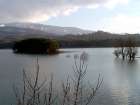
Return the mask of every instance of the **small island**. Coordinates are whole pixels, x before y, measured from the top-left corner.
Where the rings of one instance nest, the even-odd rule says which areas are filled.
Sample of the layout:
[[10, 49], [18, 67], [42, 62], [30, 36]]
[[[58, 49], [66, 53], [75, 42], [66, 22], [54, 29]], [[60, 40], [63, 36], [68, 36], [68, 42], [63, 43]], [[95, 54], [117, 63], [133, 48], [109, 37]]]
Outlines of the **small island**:
[[57, 41], [49, 39], [41, 38], [28, 38], [30, 39], [25, 39], [18, 41], [15, 42], [13, 48], [14, 53], [18, 53], [33, 54], [56, 54], [58, 53], [59, 43], [58, 45]]

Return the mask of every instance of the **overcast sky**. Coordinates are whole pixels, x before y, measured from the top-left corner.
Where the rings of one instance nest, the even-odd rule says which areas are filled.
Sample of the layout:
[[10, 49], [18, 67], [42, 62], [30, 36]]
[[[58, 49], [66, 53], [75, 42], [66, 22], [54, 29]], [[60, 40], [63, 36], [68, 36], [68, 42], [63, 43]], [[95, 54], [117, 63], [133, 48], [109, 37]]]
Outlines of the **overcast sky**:
[[140, 33], [140, 0], [0, 0], [0, 21], [1, 23], [14, 22], [31, 22], [47, 24], [51, 25], [64, 26], [71, 26], [92, 30], [101, 30], [118, 33]]

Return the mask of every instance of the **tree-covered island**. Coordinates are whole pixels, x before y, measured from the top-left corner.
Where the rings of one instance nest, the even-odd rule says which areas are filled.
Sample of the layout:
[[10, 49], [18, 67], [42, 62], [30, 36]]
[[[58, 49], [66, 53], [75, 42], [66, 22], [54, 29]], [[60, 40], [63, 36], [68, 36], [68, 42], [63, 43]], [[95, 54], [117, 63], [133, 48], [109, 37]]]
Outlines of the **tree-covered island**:
[[58, 45], [57, 41], [43, 38], [28, 38], [30, 39], [26, 39], [18, 41], [15, 42], [13, 47], [13, 51], [16, 53], [20, 53], [33, 54], [54, 54], [58, 53], [59, 43]]

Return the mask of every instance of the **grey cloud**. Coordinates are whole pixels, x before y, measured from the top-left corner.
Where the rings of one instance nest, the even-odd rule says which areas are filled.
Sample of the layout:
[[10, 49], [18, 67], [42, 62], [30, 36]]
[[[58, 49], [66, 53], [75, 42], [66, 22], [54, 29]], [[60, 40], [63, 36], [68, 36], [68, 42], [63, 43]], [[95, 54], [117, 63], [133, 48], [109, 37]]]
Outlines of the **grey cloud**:
[[53, 16], [64, 15], [73, 11], [74, 10], [75, 12], [78, 8], [83, 7], [85, 7], [92, 4], [93, 5], [97, 5], [95, 4], [101, 5], [111, 1], [113, 0], [0, 0], [0, 22], [6, 23], [5, 22], [24, 21], [29, 21], [34, 22], [45, 21], [49, 19], [49, 18]]

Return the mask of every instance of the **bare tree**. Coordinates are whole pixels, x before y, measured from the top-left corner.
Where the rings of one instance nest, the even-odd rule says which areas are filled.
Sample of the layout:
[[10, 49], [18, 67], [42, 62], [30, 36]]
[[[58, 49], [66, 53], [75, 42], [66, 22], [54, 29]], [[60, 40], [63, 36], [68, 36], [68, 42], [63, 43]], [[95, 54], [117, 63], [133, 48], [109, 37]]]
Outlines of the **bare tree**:
[[117, 48], [114, 50], [114, 55], [118, 58], [120, 55], [123, 60], [128, 59], [126, 60], [133, 61], [134, 60], [137, 53], [137, 48], [135, 42], [135, 40], [131, 38], [127, 38], [129, 39], [122, 41], [124, 40], [119, 40]]
[[36, 75], [29, 75], [26, 70], [23, 70], [23, 88], [18, 88], [14, 86], [14, 92], [16, 97], [17, 105], [53, 105], [54, 100], [53, 93], [53, 76], [51, 76], [51, 79], [48, 85], [48, 91], [46, 87], [47, 87], [47, 82], [45, 78], [44, 81], [40, 82], [39, 79], [39, 75], [40, 69], [38, 61], [38, 58], [37, 60], [35, 74]]
[[[39, 68], [38, 58], [37, 60], [35, 73], [34, 75], [30, 75], [26, 70], [23, 70], [23, 88], [16, 88], [18, 87], [14, 86], [14, 91], [16, 98], [17, 105], [56, 105], [57, 102], [58, 104], [59, 105], [86, 105], [90, 104], [93, 100], [95, 96], [97, 91], [100, 87], [103, 81], [103, 80], [99, 75], [97, 83], [94, 88], [93, 86], [87, 89], [89, 91], [87, 94], [87, 92], [83, 85], [85, 76], [87, 71], [87, 57], [86, 53], [83, 53], [80, 57], [76, 56], [74, 58], [74, 63], [75, 61], [73, 68], [74, 72], [74, 76], [72, 76], [70, 80], [69, 76], [66, 81], [62, 83], [62, 95], [57, 95], [55, 92], [54, 86], [53, 83], [53, 74], [48, 82], [45, 78], [43, 82], [42, 83], [39, 79], [40, 67]], [[61, 97], [58, 97], [59, 96]]]
[[119, 39], [117, 44], [116, 45], [116, 49], [114, 51], [114, 55], [118, 58], [120, 55], [123, 60], [125, 59], [125, 52], [126, 54], [125, 49], [126, 45], [125, 41], [124, 41], [120, 39]]
[[63, 92], [62, 101], [62, 105], [70, 105], [70, 98], [71, 86], [70, 81], [68, 76], [66, 83], [63, 82], [62, 85], [62, 90], [63, 88], [62, 94]]
[[129, 61], [133, 61], [134, 60], [137, 53], [137, 50], [136, 45], [134, 39], [128, 39], [128, 41], [126, 43], [126, 47], [127, 55], [126, 56], [128, 57]]
[[[97, 83], [95, 86], [96, 87], [92, 86], [90, 88], [86, 88], [89, 86], [84, 86], [86, 85], [88, 84], [83, 85], [85, 84], [84, 83], [86, 82], [84, 81], [87, 71], [87, 64], [88, 56], [85, 52], [81, 54], [80, 57], [77, 55], [74, 56], [74, 63], [75, 61], [73, 68], [74, 72], [74, 76], [72, 76], [72, 81], [71, 83], [68, 77], [66, 84], [65, 82], [65, 85], [62, 85], [64, 89], [63, 88], [63, 92], [64, 96], [63, 95], [65, 102], [64, 100], [62, 105], [87, 105], [91, 103], [94, 99], [97, 91], [100, 87], [103, 81], [103, 77], [102, 79], [100, 75], [99, 75]], [[67, 99], [67, 104], [66, 102]], [[88, 91], [90, 92], [87, 92]]]

